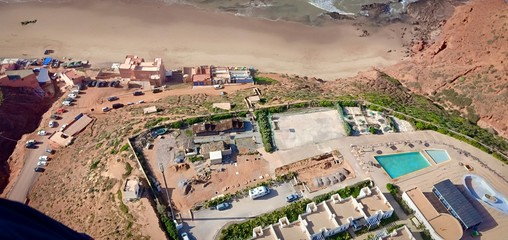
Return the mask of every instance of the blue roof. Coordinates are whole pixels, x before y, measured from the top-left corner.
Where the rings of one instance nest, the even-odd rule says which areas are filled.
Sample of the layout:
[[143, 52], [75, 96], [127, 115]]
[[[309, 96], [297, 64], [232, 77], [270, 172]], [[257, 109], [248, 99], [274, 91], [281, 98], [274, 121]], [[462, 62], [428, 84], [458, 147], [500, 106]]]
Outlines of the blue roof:
[[451, 181], [448, 179], [434, 185], [434, 189], [443, 197], [450, 206], [453, 211], [458, 215], [459, 221], [461, 221], [465, 228], [467, 229], [476, 225], [482, 222], [481, 215]]
[[52, 59], [51, 57], [46, 57], [45, 59], [44, 57], [43, 64], [44, 65], [49, 65], [51, 63]]

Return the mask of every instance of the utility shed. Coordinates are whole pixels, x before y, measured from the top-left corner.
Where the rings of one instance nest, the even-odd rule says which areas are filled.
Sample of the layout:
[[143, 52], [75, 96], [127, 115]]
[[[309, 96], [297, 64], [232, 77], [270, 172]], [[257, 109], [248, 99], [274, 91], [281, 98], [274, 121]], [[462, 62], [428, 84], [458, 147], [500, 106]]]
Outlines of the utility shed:
[[144, 114], [148, 114], [157, 112], [157, 110], [156, 106], [151, 106], [153, 107], [148, 107], [143, 109]]
[[221, 164], [222, 162], [222, 152], [220, 151], [214, 151], [209, 153], [210, 157], [210, 164]]
[[443, 204], [450, 213], [453, 216], [458, 219], [464, 229], [469, 229], [478, 226], [482, 222], [481, 215], [467, 199], [457, 188], [449, 179], [447, 179], [434, 185], [432, 190], [433, 192]]

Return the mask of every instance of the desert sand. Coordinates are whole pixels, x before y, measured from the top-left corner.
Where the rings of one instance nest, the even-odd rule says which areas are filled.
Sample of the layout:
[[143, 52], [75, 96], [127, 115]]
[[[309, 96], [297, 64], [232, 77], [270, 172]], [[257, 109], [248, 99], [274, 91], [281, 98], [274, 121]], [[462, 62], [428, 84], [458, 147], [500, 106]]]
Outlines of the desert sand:
[[[228, 65], [251, 66], [266, 72], [289, 73], [331, 79], [356, 75], [358, 71], [373, 67], [381, 67], [396, 63], [404, 56], [403, 42], [411, 36], [401, 38], [400, 31], [404, 25], [399, 23], [383, 27], [353, 26], [352, 22], [333, 22], [317, 27], [292, 22], [274, 21], [236, 16], [224, 13], [207, 12], [190, 6], [172, 5], [161, 5], [157, 3], [138, 3], [113, 0], [115, 1], [80, 1], [64, 3], [38, 3], [0, 4], [0, 21], [2, 25], [0, 35], [0, 57], [41, 57], [45, 49], [55, 49], [54, 56], [90, 60], [94, 66], [107, 66], [113, 62], [121, 62], [127, 54], [135, 54], [145, 58], [162, 57], [169, 69], [185, 66], [204, 65]], [[22, 26], [19, 22], [36, 19], [38, 23]], [[364, 29], [369, 31], [370, 37], [358, 37]]]

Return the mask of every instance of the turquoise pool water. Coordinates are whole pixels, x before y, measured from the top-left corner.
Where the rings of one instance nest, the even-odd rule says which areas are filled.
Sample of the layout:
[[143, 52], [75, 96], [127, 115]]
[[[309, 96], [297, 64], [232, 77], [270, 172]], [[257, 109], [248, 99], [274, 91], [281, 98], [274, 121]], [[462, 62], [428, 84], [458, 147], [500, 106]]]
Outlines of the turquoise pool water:
[[430, 166], [430, 164], [424, 156], [419, 152], [405, 152], [407, 153], [393, 154], [387, 155], [375, 156], [375, 158], [390, 176], [393, 179]]
[[433, 161], [437, 164], [450, 160], [450, 158], [446, 150], [425, 150], [426, 153], [431, 157]]

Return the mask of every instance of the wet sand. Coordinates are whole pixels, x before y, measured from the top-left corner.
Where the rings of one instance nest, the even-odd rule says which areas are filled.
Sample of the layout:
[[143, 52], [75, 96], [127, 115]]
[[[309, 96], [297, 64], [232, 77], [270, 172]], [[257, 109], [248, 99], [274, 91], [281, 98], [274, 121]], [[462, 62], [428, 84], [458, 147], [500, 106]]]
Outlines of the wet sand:
[[[399, 23], [380, 28], [356, 27], [351, 22], [331, 23], [318, 27], [295, 23], [234, 16], [230, 14], [209, 12], [202, 11], [190, 6], [172, 5], [166, 6], [151, 2], [142, 4], [128, 1], [88, 1], [56, 4], [40, 3], [0, 4], [0, 20], [2, 24], [0, 35], [0, 57], [41, 57], [45, 49], [54, 49], [57, 57], [67, 57], [90, 60], [94, 66], [107, 66], [113, 62], [122, 61], [127, 54], [135, 54], [148, 59], [162, 56], [168, 69], [197, 65], [228, 65], [251, 66], [266, 72], [291, 73], [328, 79], [351, 76], [375, 66], [379, 67], [397, 63], [403, 56], [403, 49], [399, 31], [404, 25]], [[19, 22], [36, 19], [38, 23], [22, 26]], [[371, 32], [369, 37], [359, 37], [363, 28]]]

